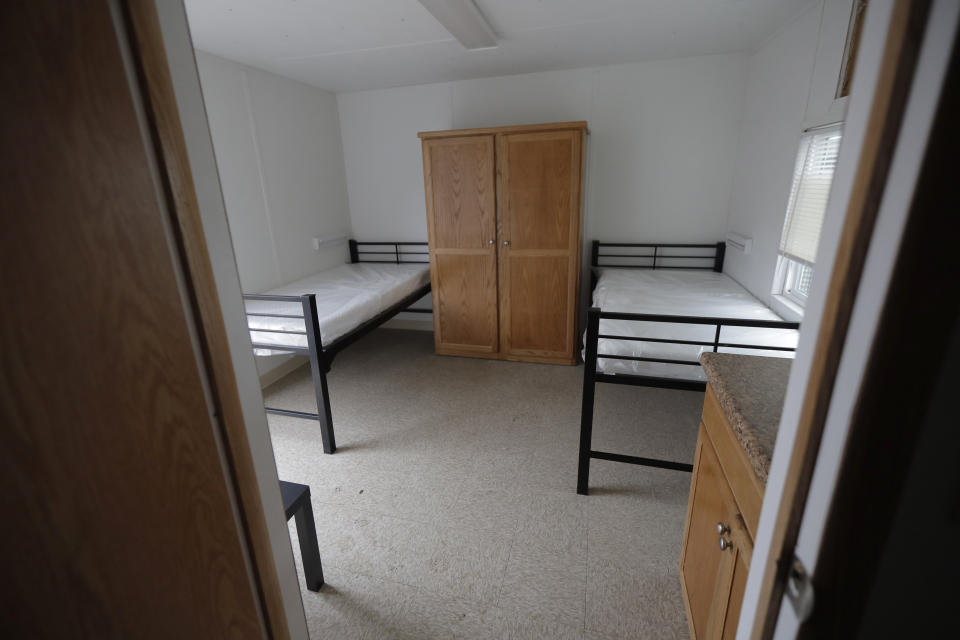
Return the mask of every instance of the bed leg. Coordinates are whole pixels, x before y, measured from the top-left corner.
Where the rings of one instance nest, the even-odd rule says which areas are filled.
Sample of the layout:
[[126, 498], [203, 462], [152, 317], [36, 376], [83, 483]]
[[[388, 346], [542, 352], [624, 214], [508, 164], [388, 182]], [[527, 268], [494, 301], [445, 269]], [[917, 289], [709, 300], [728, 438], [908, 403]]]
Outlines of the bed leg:
[[336, 447], [326, 375], [322, 368], [315, 364], [316, 356], [311, 353], [311, 367], [314, 383], [317, 405], [318, 419], [320, 426], [322, 445], [324, 453], [331, 454], [336, 451]]
[[594, 407], [600, 309], [592, 306], [588, 311], [587, 328], [584, 362], [584, 374], [578, 468], [577, 493], [581, 495], [588, 495]]
[[320, 426], [322, 445], [324, 453], [331, 454], [336, 451], [336, 447], [326, 374], [329, 369], [329, 365], [323, 352], [321, 336], [319, 331], [315, 295], [310, 294], [302, 296], [303, 314], [308, 343], [311, 372], [315, 390], [318, 419]]

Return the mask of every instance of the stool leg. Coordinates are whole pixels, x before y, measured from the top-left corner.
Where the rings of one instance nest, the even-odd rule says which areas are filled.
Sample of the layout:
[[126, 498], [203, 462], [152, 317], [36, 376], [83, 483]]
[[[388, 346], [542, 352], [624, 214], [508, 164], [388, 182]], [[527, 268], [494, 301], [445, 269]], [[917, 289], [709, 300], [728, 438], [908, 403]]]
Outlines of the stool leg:
[[301, 506], [295, 513], [295, 520], [307, 588], [312, 591], [318, 591], [324, 583], [321, 560], [310, 498], [308, 493]]

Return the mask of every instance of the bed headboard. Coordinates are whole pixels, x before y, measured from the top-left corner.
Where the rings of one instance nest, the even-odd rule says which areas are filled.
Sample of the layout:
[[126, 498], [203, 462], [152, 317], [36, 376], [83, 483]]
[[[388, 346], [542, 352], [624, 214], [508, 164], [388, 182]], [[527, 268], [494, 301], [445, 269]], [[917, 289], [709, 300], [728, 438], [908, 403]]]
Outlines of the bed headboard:
[[350, 263], [379, 263], [406, 264], [429, 264], [428, 242], [405, 242], [401, 241], [375, 242], [357, 241], [350, 238], [349, 243]]
[[593, 240], [591, 252], [591, 267], [612, 267], [650, 269], [666, 269], [710, 270], [722, 273], [726, 246], [724, 241], [711, 244], [664, 244], [642, 243], [606, 243]]

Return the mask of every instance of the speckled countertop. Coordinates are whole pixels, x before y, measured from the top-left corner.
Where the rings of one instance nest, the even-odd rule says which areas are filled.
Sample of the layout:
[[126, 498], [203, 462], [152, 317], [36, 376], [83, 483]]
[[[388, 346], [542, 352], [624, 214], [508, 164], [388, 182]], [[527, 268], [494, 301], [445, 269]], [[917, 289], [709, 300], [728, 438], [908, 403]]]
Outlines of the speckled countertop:
[[776, 438], [792, 359], [740, 355], [709, 352], [701, 356], [701, 364], [714, 391], [736, 435], [759, 478], [765, 485]]

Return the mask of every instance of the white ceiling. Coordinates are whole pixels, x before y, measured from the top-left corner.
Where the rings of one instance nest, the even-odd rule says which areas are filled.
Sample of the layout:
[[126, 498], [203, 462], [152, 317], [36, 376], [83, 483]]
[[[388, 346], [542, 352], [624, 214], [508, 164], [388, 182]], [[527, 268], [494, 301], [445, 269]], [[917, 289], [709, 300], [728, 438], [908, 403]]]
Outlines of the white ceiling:
[[749, 50], [815, 0], [476, 0], [476, 4], [498, 36], [497, 48], [467, 51], [417, 0], [185, 0], [196, 48], [329, 90], [348, 91], [659, 59]]

